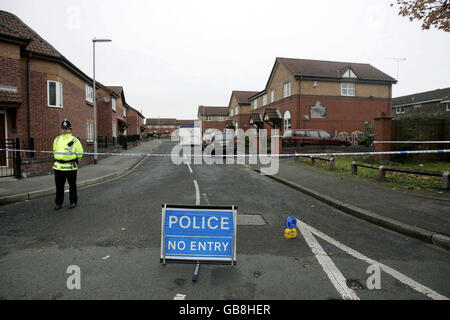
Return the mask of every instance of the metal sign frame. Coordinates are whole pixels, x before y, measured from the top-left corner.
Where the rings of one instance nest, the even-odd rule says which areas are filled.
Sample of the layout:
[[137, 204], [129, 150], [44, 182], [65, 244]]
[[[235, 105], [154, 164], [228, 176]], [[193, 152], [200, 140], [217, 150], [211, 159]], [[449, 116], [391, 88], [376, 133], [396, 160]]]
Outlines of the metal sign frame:
[[[224, 264], [231, 264], [231, 266], [236, 265], [236, 246], [237, 224], [237, 206], [213, 206], [191, 205], [180, 205], [162, 204], [161, 227], [161, 246], [160, 261], [164, 266], [167, 262], [186, 263], [193, 263]], [[182, 257], [179, 256], [175, 257], [166, 255], [166, 250], [165, 246], [166, 240], [165, 226], [166, 210], [171, 209], [179, 210], [183, 209], [190, 210], [210, 212], [219, 211], [229, 211], [232, 213], [233, 221], [233, 230], [234, 232], [231, 240], [232, 244], [231, 251], [232, 249], [231, 258], [211, 257], [190, 257], [192, 256]], [[211, 238], [222, 238], [219, 236], [215, 237], [211, 235]], [[225, 239], [229, 237], [221, 237]]]

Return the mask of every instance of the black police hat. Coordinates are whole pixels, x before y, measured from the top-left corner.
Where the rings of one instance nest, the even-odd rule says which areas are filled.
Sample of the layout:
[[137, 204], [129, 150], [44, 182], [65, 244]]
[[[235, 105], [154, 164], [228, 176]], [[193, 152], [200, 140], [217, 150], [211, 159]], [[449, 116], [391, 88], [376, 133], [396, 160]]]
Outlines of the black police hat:
[[61, 129], [66, 130], [73, 128], [71, 126], [71, 124], [66, 118], [61, 124]]

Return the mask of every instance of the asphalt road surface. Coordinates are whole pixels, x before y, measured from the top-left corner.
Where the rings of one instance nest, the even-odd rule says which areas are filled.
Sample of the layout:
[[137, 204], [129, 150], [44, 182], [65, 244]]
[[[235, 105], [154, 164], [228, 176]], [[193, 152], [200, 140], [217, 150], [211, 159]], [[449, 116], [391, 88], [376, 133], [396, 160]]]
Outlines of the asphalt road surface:
[[[105, 183], [79, 190], [79, 206], [69, 211], [67, 202], [61, 211], [54, 211], [53, 196], [0, 207], [0, 299], [166, 299], [183, 298], [187, 300], [210, 299], [439, 299], [450, 297], [450, 254], [444, 250], [384, 229], [346, 214], [239, 165], [173, 164], [168, 157], [150, 157], [144, 164], [127, 176]], [[179, 204], [195, 204], [199, 202], [203, 205], [238, 205], [238, 215], [252, 215], [261, 217], [264, 225], [239, 225], [237, 231], [237, 265], [201, 265], [197, 282], [191, 281], [195, 265], [170, 263], [164, 266], [160, 263], [161, 207], [162, 203]], [[285, 219], [289, 216], [296, 216], [300, 221], [298, 238], [286, 240], [283, 235]], [[67, 273], [68, 266], [79, 266], [81, 289], [68, 289], [67, 282], [72, 273]], [[170, 153], [175, 143], [165, 142], [159, 148], [159, 153]], [[378, 289], [375, 284], [376, 268], [380, 270]]]

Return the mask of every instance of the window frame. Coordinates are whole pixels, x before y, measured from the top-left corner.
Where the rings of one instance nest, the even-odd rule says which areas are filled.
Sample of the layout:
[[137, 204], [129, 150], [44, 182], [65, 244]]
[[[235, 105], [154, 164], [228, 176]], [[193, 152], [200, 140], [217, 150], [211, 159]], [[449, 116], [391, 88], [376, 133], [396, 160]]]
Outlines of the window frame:
[[285, 98], [291, 96], [291, 82], [290, 80], [286, 80], [288, 81], [284, 82], [283, 87], [283, 98]]
[[[341, 96], [356, 96], [356, 87], [355, 83], [351, 82], [342, 82], [341, 85]], [[353, 88], [349, 88], [350, 84], [352, 87]], [[354, 93], [352, 94], [351, 95], [351, 90]], [[345, 90], [345, 94], [344, 92]]]
[[[283, 131], [292, 130], [292, 115], [290, 111], [291, 110], [286, 110], [283, 115]], [[288, 113], [289, 117], [287, 119], [286, 116]]]
[[94, 129], [94, 123], [86, 123], [87, 127], [87, 131], [86, 140], [87, 143], [91, 143], [94, 142], [94, 134], [95, 136]]
[[[63, 108], [63, 85], [61, 82], [54, 80], [47, 80], [47, 105], [48, 107], [57, 108]], [[55, 105], [50, 104], [50, 86], [51, 82], [55, 84]]]
[[117, 112], [117, 106], [116, 101], [117, 99], [113, 97], [112, 98], [112, 110], [115, 112]]
[[274, 95], [275, 89], [271, 89], [270, 94], [270, 103], [273, 103], [274, 101]]
[[86, 99], [86, 101], [91, 103], [95, 102], [93, 100], [93, 88], [91, 84], [90, 86], [87, 82], [85, 85]]
[[267, 94], [264, 94], [262, 97], [262, 106], [268, 105], [267, 104]]
[[258, 107], [257, 99], [253, 100], [253, 109], [257, 109]]

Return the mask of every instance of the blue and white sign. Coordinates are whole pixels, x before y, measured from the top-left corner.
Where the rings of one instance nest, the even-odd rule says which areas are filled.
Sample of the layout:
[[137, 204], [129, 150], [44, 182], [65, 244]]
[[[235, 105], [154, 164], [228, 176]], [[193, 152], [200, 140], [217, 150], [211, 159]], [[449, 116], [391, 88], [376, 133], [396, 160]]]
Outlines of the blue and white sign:
[[227, 261], [233, 264], [236, 259], [236, 207], [214, 206], [194, 206], [164, 205], [162, 213], [161, 256], [161, 258], [164, 264], [167, 259], [201, 261]]

